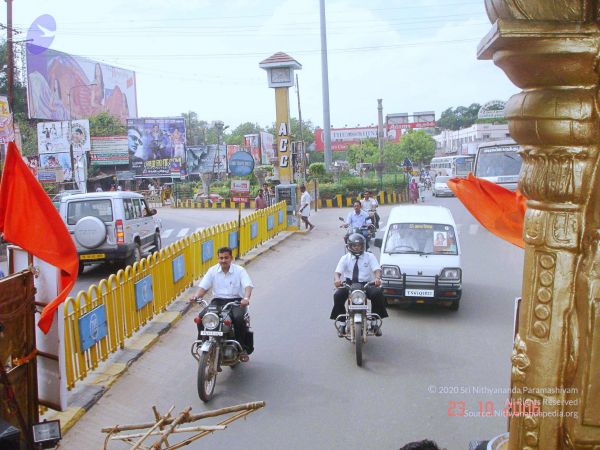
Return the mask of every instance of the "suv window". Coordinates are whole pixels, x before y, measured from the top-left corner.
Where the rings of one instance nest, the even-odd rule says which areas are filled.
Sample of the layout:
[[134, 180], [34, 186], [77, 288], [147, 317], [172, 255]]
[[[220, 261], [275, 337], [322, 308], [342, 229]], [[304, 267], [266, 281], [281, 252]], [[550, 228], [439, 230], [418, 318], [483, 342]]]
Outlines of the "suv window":
[[124, 212], [125, 220], [130, 220], [135, 218], [134, 208], [133, 204], [132, 199], [123, 199]]
[[143, 217], [142, 212], [140, 201], [140, 199], [133, 199], [133, 200], [135, 215], [136, 218], [140, 218]]
[[441, 224], [415, 223], [399, 223], [389, 225], [384, 253], [420, 253], [435, 254], [458, 255], [454, 229], [451, 225]]
[[93, 216], [98, 218], [104, 222], [113, 222], [113, 217], [112, 202], [108, 199], [97, 200], [93, 200], [73, 201], [68, 204], [67, 215], [67, 225], [75, 225], [82, 217]]

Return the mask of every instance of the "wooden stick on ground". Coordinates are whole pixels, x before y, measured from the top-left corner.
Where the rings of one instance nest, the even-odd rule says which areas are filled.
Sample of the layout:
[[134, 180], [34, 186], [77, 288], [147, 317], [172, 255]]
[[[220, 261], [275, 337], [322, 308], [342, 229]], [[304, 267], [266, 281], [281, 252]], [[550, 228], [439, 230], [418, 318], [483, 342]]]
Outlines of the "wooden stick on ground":
[[162, 432], [162, 437], [152, 445], [151, 450], [159, 450], [162, 448], [162, 444], [166, 441], [167, 437], [172, 433], [179, 423], [183, 423], [188, 422], [189, 414], [192, 408], [189, 406], [182, 411], [179, 416], [175, 419], [167, 430]]
[[[140, 448], [143, 441], [149, 437], [153, 432], [156, 428], [161, 427], [162, 429], [162, 425], [168, 417], [173, 410], [175, 406], [174, 405], [168, 410], [167, 414], [163, 417], [160, 417], [160, 420], [157, 421], [155, 425], [148, 430], [145, 434], [141, 434], [141, 436], [140, 440], [135, 443], [131, 450], [136, 450]], [[137, 437], [139, 436], [134, 436]]]

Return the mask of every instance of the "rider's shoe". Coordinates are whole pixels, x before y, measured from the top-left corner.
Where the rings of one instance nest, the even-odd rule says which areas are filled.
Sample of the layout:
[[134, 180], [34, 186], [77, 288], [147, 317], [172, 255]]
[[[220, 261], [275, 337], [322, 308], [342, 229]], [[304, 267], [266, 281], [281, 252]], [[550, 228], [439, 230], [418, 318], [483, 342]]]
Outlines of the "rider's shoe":
[[344, 322], [338, 329], [338, 337], [343, 338], [345, 334], [345, 330], [346, 326]]
[[242, 351], [239, 356], [239, 360], [242, 362], [248, 362], [249, 360], [249, 356], [246, 351]]
[[375, 332], [375, 336], [382, 336], [382, 333], [381, 326], [377, 328]]

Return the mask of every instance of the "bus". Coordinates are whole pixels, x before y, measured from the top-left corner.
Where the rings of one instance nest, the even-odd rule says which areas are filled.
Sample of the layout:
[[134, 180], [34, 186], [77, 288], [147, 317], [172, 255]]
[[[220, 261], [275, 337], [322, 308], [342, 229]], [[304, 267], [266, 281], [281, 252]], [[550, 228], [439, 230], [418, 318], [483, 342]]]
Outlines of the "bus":
[[434, 178], [440, 175], [442, 176], [459, 177], [466, 177], [469, 172], [472, 171], [472, 165], [474, 159], [472, 155], [453, 155], [455, 156], [435, 157], [431, 160], [430, 167], [430, 175]]
[[473, 171], [475, 176], [493, 182], [515, 192], [518, 184], [519, 176], [522, 165], [522, 159], [519, 153], [520, 147], [515, 141], [511, 140], [498, 141], [479, 144], [477, 152]]

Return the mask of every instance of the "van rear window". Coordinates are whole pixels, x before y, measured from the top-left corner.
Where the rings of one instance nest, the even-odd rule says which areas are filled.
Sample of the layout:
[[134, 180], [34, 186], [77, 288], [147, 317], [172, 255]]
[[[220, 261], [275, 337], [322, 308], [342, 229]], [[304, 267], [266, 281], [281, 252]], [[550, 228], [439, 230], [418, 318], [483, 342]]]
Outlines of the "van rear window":
[[87, 200], [70, 202], [68, 205], [67, 214], [67, 225], [75, 225], [81, 218], [89, 216], [97, 217], [104, 222], [113, 222], [113, 216], [112, 203], [110, 199], [99, 199], [97, 200]]
[[452, 225], [423, 223], [396, 223], [389, 225], [386, 238], [384, 253], [395, 254], [407, 253], [424, 254], [437, 254], [458, 255], [455, 231]]

